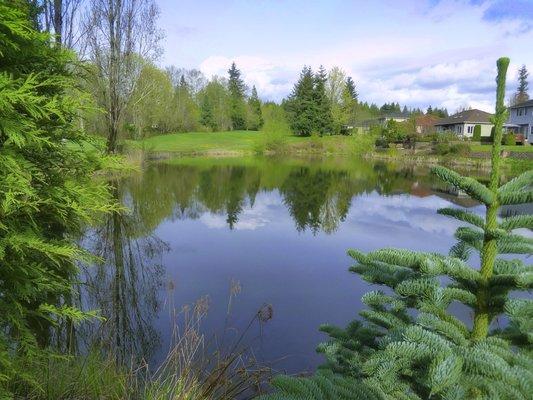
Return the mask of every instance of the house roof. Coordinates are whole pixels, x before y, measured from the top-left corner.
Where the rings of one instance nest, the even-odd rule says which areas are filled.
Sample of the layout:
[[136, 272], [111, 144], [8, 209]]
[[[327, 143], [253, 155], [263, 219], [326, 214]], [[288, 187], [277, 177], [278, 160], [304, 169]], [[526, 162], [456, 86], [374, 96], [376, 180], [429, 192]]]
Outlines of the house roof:
[[519, 103], [509, 107], [509, 108], [514, 109], [514, 108], [529, 107], [533, 107], [533, 99], [523, 102]]
[[409, 115], [404, 113], [389, 113], [387, 114], [382, 115], [377, 119], [408, 119], [409, 117]]
[[415, 122], [417, 126], [433, 126], [441, 120], [439, 117], [432, 115], [423, 115], [423, 114], [415, 117]]
[[491, 117], [494, 115], [477, 109], [470, 109], [455, 114], [447, 118], [445, 118], [437, 122], [435, 125], [448, 125], [459, 124], [467, 122], [474, 123], [482, 123], [487, 124], [491, 123]]

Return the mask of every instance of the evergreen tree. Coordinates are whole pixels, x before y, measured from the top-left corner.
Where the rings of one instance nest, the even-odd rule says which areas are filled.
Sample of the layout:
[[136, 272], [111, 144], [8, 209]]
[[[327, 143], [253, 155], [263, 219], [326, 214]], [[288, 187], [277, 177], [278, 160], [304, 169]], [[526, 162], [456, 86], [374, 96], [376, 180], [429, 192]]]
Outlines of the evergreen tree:
[[244, 82], [241, 77], [241, 73], [239, 69], [238, 70], [234, 61], [228, 71], [229, 76], [228, 87], [230, 95], [230, 116], [232, 124], [232, 128], [235, 130], [241, 130], [246, 129], [246, 122], [245, 93], [246, 88]]
[[518, 86], [517, 91], [514, 97], [513, 102], [514, 104], [518, 104], [529, 100], [528, 89], [528, 82], [527, 77], [528, 79], [529, 74], [525, 65], [522, 65], [518, 72]]
[[261, 102], [258, 96], [258, 94], [255, 86], [253, 86], [251, 96], [248, 101], [248, 105], [250, 110], [250, 114], [247, 123], [248, 129], [255, 130], [259, 130], [263, 127], [264, 121], [261, 108]]
[[179, 83], [174, 94], [174, 103], [175, 109], [171, 111], [173, 115], [171, 116], [174, 121], [174, 126], [178, 131], [189, 132], [195, 130], [198, 124], [198, 120], [201, 119], [201, 114], [198, 106], [193, 97], [192, 90], [184, 75], [181, 75]]
[[331, 110], [331, 104], [326, 94], [325, 87], [327, 76], [326, 71], [322, 65], [315, 75], [314, 80], [313, 98], [316, 109], [316, 113], [314, 117], [314, 130], [320, 135], [332, 134], [334, 131], [334, 125]]
[[309, 136], [313, 131], [315, 127], [315, 122], [317, 111], [314, 95], [314, 82], [313, 73], [310, 67], [304, 66], [299, 79], [287, 101], [285, 102], [284, 107], [287, 113], [287, 117], [292, 130], [296, 135]]
[[218, 126], [214, 116], [213, 107], [207, 94], [203, 94], [200, 112], [200, 123], [204, 126], [211, 129], [213, 131], [218, 131]]
[[357, 92], [355, 83], [351, 77], [347, 77], [346, 82], [346, 89], [353, 100], [356, 101], [358, 100], [358, 94]]
[[[387, 292], [374, 290], [363, 297], [363, 301], [369, 308], [361, 312], [364, 322], [354, 321], [345, 330], [327, 325], [320, 328], [331, 336], [331, 341], [318, 347], [328, 359], [324, 372], [310, 379], [278, 378], [273, 383], [281, 390], [270, 399], [465, 399], [530, 399], [533, 382], [532, 331], [533, 300], [518, 296], [533, 287], [533, 267], [518, 259], [497, 256], [533, 253], [533, 241], [518, 234], [517, 229], [533, 227], [532, 215], [497, 218], [500, 205], [517, 205], [533, 201], [533, 170], [529, 171], [500, 186], [500, 159], [502, 128], [508, 114], [504, 106], [505, 80], [509, 59], [498, 59], [498, 68], [494, 140], [491, 159], [492, 168], [488, 185], [438, 166], [432, 171], [448, 184], [462, 190], [485, 206], [484, 217], [456, 208], [441, 209], [439, 213], [459, 220], [473, 226], [457, 228], [456, 235], [458, 242], [448, 255], [393, 249], [383, 249], [366, 254], [356, 251], [348, 252], [357, 262], [351, 269], [368, 282], [388, 287]], [[472, 310], [473, 320], [471, 325], [454, 315], [449, 306], [456, 302]], [[510, 319], [507, 328], [493, 327], [493, 322], [504, 314]], [[468, 264], [471, 253], [478, 253], [482, 265], [479, 269]]]
[[[52, 345], [52, 330], [62, 323], [72, 324], [88, 316], [72, 306], [73, 283], [77, 273], [77, 263], [90, 258], [76, 243], [76, 237], [88, 223], [94, 222], [95, 213], [112, 209], [108, 191], [90, 177], [103, 161], [98, 155], [88, 155], [83, 149], [88, 137], [78, 129], [79, 110], [83, 108], [83, 94], [76, 91], [76, 82], [73, 75], [76, 65], [71, 54], [51, 46], [50, 36], [32, 29], [26, 1], [2, 1], [0, 3], [0, 49], [2, 70], [0, 76], [0, 315], [0, 398], [12, 398], [5, 387], [15, 378], [18, 386], [36, 394], [42, 390], [41, 382], [35, 382], [23, 361], [32, 362], [44, 354], [44, 348]], [[57, 342], [62, 342], [62, 333], [58, 328], [55, 332]]]

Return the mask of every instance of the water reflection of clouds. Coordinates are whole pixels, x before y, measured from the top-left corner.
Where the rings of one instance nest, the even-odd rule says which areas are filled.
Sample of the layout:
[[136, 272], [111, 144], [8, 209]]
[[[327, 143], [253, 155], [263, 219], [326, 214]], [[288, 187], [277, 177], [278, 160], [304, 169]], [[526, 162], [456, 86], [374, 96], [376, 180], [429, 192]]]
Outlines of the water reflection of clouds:
[[374, 225], [378, 224], [387, 225], [400, 223], [411, 228], [434, 234], [438, 233], [450, 236], [454, 234], [458, 224], [456, 220], [436, 214], [439, 208], [450, 207], [454, 207], [453, 204], [436, 196], [430, 196], [422, 198], [404, 194], [384, 197], [375, 192], [370, 194], [358, 197], [353, 201], [353, 205], [348, 216], [348, 220], [354, 224], [369, 224]]
[[[234, 226], [234, 230], [255, 230], [265, 226], [275, 219], [275, 216], [278, 215], [278, 209], [282, 203], [277, 193], [269, 192], [262, 192], [255, 199], [253, 206], [248, 202], [239, 214], [238, 219]], [[207, 212], [200, 217], [200, 221], [209, 228], [214, 229], [222, 229], [228, 226], [226, 214], [218, 214]]]

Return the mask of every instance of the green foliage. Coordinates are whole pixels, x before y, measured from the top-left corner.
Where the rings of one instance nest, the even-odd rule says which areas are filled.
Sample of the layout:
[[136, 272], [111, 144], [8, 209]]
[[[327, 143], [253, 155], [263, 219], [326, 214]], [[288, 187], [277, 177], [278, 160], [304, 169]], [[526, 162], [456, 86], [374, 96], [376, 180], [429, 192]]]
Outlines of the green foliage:
[[529, 100], [528, 87], [528, 79], [529, 73], [525, 65], [522, 65], [518, 72], [518, 87], [513, 99], [513, 103], [516, 104]]
[[260, 130], [264, 124], [264, 120], [261, 107], [261, 102], [258, 96], [258, 94], [255, 86], [253, 86], [251, 95], [248, 101], [248, 107], [249, 109], [247, 121], [247, 129], [254, 130]]
[[321, 66], [314, 78], [314, 88], [313, 99], [316, 106], [316, 114], [314, 117], [314, 131], [320, 135], [332, 134], [334, 131], [333, 120], [331, 112], [331, 103], [326, 94], [325, 85], [326, 85], [327, 75], [325, 69]]
[[226, 81], [215, 77], [203, 88], [199, 94], [200, 100], [200, 123], [204, 126], [213, 131], [230, 130], [232, 126], [230, 102], [229, 97], [229, 93], [226, 87]]
[[218, 127], [213, 114], [213, 108], [210, 101], [209, 97], [206, 95], [204, 95], [201, 105], [200, 123], [204, 126], [209, 128], [214, 131], [216, 131]]
[[333, 119], [331, 111], [331, 104], [326, 94], [326, 81], [327, 77], [323, 66], [316, 75], [312, 71], [310, 67], [304, 67], [296, 84], [289, 98], [284, 105], [291, 128], [296, 135], [305, 136], [309, 136], [314, 133], [321, 135], [331, 134], [334, 132]]
[[[448, 255], [397, 249], [382, 249], [365, 254], [351, 249], [348, 254], [357, 262], [349, 269], [370, 283], [387, 287], [386, 292], [377, 290], [366, 294], [362, 300], [368, 308], [360, 313], [364, 322], [356, 321], [344, 329], [328, 326], [320, 328], [332, 338], [317, 349], [327, 357], [326, 369], [332, 371], [324, 383], [321, 374], [309, 379], [278, 379], [274, 384], [282, 390], [272, 397], [276, 399], [325, 399], [347, 380], [359, 386], [346, 398], [365, 399], [375, 393], [385, 399], [529, 399], [533, 383], [532, 330], [533, 301], [520, 295], [533, 287], [533, 267], [516, 258], [510, 258], [511, 254], [532, 254], [533, 241], [520, 235], [515, 229], [532, 225], [531, 215], [497, 218], [499, 205], [522, 204], [532, 201], [533, 172], [529, 171], [505, 184], [500, 186], [499, 165], [502, 127], [507, 115], [503, 100], [508, 59], [499, 59], [498, 64], [497, 95], [491, 177], [487, 186], [442, 167], [433, 168], [433, 172], [447, 184], [463, 191], [487, 207], [483, 218], [466, 210], [444, 209], [439, 212], [473, 226], [458, 228], [456, 232], [457, 243]], [[473, 325], [453, 314], [451, 304], [459, 304], [471, 310]], [[510, 323], [505, 328], [491, 328], [491, 323], [505, 315]], [[478, 253], [482, 268], [469, 265], [471, 253]], [[317, 390], [317, 379], [322, 382]]]
[[505, 145], [512, 146], [516, 145], [516, 141], [514, 133], [510, 132], [508, 133], [506, 133], [503, 137], [502, 144]]
[[6, 387], [15, 378], [28, 387], [39, 383], [16, 359], [40, 355], [42, 347], [49, 345], [52, 328], [62, 321], [76, 322], [85, 316], [71, 307], [70, 300], [73, 294], [71, 282], [77, 271], [76, 262], [89, 258], [75, 243], [76, 236], [86, 224], [92, 221], [96, 213], [112, 209], [107, 188], [92, 181], [90, 176], [103, 162], [96, 154], [83, 151], [87, 138], [78, 128], [79, 112], [84, 95], [75, 91], [74, 79], [71, 74], [75, 63], [71, 54], [51, 47], [49, 36], [35, 31], [30, 24], [24, 2], [0, 1], [0, 53], [2, 57], [2, 68], [0, 76], [0, 311], [2, 318], [0, 325], [0, 397], [8, 395]]
[[389, 143], [402, 142], [407, 138], [407, 133], [405, 125], [399, 123], [392, 119], [388, 119], [385, 126], [383, 129], [382, 134]]
[[291, 94], [285, 104], [285, 108], [291, 128], [296, 135], [306, 136], [310, 136], [315, 129], [315, 123], [317, 112], [317, 106], [314, 97], [314, 82], [312, 70], [308, 67], [304, 67], [296, 84]]
[[233, 130], [241, 130], [246, 129], [246, 112], [244, 96], [245, 92], [245, 85], [241, 77], [241, 72], [237, 68], [234, 61], [228, 71], [229, 77], [228, 83], [229, 97], [230, 117]]
[[476, 125], [474, 126], [473, 139], [475, 141], [480, 141], [481, 139], [481, 125]]
[[467, 143], [458, 143], [452, 144], [445, 142], [440, 142], [435, 145], [435, 154], [440, 155], [451, 155], [464, 156], [462, 157], [468, 156], [471, 152], [471, 146]]

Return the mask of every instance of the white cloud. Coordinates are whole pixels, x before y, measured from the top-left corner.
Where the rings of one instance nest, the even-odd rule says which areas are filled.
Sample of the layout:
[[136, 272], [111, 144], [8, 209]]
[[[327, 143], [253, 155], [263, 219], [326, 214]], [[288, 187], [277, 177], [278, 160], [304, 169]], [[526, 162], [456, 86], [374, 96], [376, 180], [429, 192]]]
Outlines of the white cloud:
[[[430, 105], [447, 107], [451, 112], [463, 105], [493, 111], [494, 95], [495, 59], [508, 54], [513, 62], [509, 70], [509, 93], [515, 88], [516, 70], [520, 64], [533, 64], [533, 52], [528, 52], [533, 36], [533, 30], [528, 31], [523, 28], [526, 17], [504, 14], [498, 19], [498, 10], [508, 4], [501, 0], [474, 1], [470, 0], [389, 0], [360, 4], [353, 24], [346, 24], [344, 12], [354, 12], [354, 5], [347, 1], [335, 0], [328, 8], [326, 0], [308, 5], [302, 12], [309, 18], [316, 18], [315, 30], [289, 14], [298, 9], [296, 4], [290, 7], [263, 4], [264, 10], [278, 16], [272, 23], [271, 31], [264, 29], [264, 38], [238, 30], [239, 24], [225, 31], [203, 29], [197, 40], [201, 42], [199, 48], [187, 43], [193, 50], [203, 72], [208, 76], [215, 74], [225, 76], [232, 61], [236, 62], [249, 86], [256, 85], [261, 98], [278, 101], [289, 94], [303, 65], [310, 65], [315, 70], [321, 63], [327, 68], [338, 65], [356, 80], [362, 100], [380, 104], [393, 101], [412, 106], [426, 107]], [[250, 12], [240, 18], [248, 22], [248, 30], [259, 26], [254, 6], [234, 8], [233, 12]], [[232, 34], [237, 29], [239, 40], [222, 42], [220, 36]]]
[[210, 77], [214, 75], [225, 76], [232, 62], [235, 62], [237, 66], [242, 72], [244, 81], [251, 87], [255, 85], [261, 97], [268, 99], [274, 99], [278, 100], [291, 90], [297, 74], [293, 68], [286, 66], [281, 63], [275, 63], [264, 58], [253, 56], [237, 56], [232, 58], [223, 56], [210, 56], [201, 63], [199, 68], [206, 76]]
[[400, 223], [414, 229], [433, 234], [441, 234], [452, 237], [459, 224], [454, 220], [437, 214], [438, 208], [451, 207], [449, 202], [436, 196], [430, 196], [423, 198], [407, 195], [381, 196], [376, 193], [357, 197], [347, 219], [355, 224], [367, 223], [372, 225], [377, 223], [395, 226]]
[[[265, 226], [271, 222], [275, 218], [277, 214], [271, 210], [272, 206], [281, 206], [281, 201], [274, 192], [264, 193], [257, 197], [253, 207], [249, 204], [243, 207], [243, 209], [238, 215], [238, 220], [234, 227], [235, 230], [256, 230]], [[226, 214], [218, 214], [206, 212], [199, 219], [206, 227], [213, 229], [222, 229], [227, 228], [228, 224], [226, 218], [227, 218]]]

